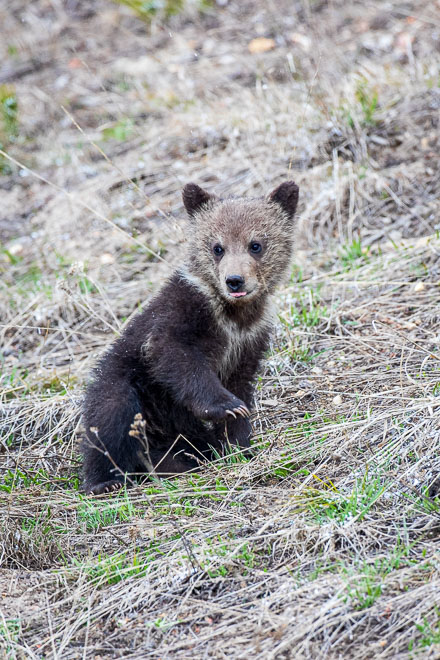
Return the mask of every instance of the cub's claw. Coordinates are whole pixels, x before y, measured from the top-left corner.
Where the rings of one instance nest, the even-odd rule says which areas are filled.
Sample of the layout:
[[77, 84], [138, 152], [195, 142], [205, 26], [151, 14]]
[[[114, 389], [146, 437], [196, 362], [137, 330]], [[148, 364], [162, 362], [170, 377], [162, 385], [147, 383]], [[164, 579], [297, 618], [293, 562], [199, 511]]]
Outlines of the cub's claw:
[[250, 416], [250, 412], [246, 406], [244, 405], [242, 405], [235, 409], [233, 410], [242, 416], [245, 418]]
[[238, 417], [245, 418], [250, 417], [250, 412], [245, 403], [235, 396], [231, 394], [228, 398], [224, 397], [224, 399], [217, 402], [208, 408], [206, 408], [200, 416], [203, 419], [209, 419], [217, 422], [231, 417], [236, 420]]
[[237, 420], [237, 415], [242, 416], [240, 417], [246, 418], [250, 416], [250, 412], [244, 404], [230, 410], [226, 410], [227, 414], [233, 416], [235, 420], [236, 418]]
[[123, 485], [122, 482], [117, 482], [107, 487], [105, 490], [107, 493], [116, 491], [122, 488]]
[[232, 410], [227, 410], [226, 413], [231, 416], [235, 419], [237, 419], [237, 415], [240, 415], [240, 417], [250, 417], [251, 414], [248, 407], [244, 405], [244, 403], [240, 406], [235, 407], [237, 408], [232, 408]]
[[99, 495], [114, 492], [122, 488], [124, 484], [122, 481], [116, 481], [112, 480], [106, 482], [100, 483], [93, 486], [87, 490], [87, 495]]

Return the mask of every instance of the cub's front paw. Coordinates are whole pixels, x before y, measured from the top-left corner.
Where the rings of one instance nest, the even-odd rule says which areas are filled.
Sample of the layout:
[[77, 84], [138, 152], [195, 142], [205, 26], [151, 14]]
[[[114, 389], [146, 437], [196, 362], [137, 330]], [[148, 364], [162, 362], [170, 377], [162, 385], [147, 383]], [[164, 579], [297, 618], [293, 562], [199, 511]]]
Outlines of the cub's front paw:
[[119, 480], [111, 480], [99, 483], [86, 489], [86, 495], [100, 495], [106, 493], [110, 493], [116, 491], [120, 489], [124, 486], [123, 482]]
[[230, 395], [229, 397], [205, 407], [202, 411], [201, 417], [204, 419], [208, 419], [214, 421], [218, 421], [226, 419], [230, 417], [237, 419], [237, 417], [247, 418], [250, 416], [250, 412], [245, 403], [233, 395]]

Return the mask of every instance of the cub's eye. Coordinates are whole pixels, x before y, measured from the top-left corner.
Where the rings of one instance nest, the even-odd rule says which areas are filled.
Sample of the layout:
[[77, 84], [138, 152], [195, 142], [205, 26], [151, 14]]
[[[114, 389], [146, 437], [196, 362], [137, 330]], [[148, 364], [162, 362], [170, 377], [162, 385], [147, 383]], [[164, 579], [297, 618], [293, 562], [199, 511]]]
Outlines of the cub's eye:
[[261, 244], [257, 242], [254, 242], [250, 244], [250, 251], [255, 254], [260, 253], [262, 249], [262, 245]]
[[213, 251], [216, 256], [221, 256], [224, 252], [224, 250], [221, 245], [217, 244], [213, 247]]

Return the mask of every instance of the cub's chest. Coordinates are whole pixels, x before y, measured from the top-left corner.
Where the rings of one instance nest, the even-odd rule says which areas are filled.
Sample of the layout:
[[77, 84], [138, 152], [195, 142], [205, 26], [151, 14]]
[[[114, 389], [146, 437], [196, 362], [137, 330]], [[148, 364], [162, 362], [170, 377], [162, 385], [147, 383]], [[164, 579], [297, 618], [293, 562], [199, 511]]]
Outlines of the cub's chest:
[[247, 352], [254, 350], [258, 343], [262, 334], [266, 329], [262, 325], [250, 329], [246, 328], [240, 328], [235, 324], [229, 323], [222, 326], [221, 331], [221, 353], [218, 357], [216, 366], [218, 374], [221, 380], [227, 379], [239, 365], [241, 359], [245, 356]]

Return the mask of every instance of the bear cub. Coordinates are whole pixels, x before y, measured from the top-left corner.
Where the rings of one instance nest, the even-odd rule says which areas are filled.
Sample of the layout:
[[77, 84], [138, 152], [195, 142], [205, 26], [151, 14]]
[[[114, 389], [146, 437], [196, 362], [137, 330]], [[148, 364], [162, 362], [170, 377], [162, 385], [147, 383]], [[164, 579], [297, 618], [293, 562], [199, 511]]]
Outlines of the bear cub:
[[86, 393], [83, 408], [83, 418], [86, 434], [82, 447], [84, 458], [84, 488], [88, 494], [101, 494], [118, 488], [133, 475], [146, 474], [167, 477], [198, 468], [201, 461], [213, 459], [227, 443], [242, 449], [250, 447], [251, 426], [249, 419], [253, 393], [253, 380], [268, 343], [272, 320], [270, 299], [275, 287], [281, 280], [290, 262], [294, 240], [294, 216], [298, 199], [298, 186], [290, 180], [280, 185], [267, 198], [218, 198], [191, 182], [183, 189], [183, 202], [189, 217], [188, 252], [186, 262], [174, 272], [145, 310], [133, 319], [97, 365]]

